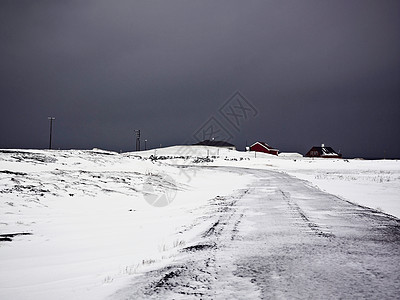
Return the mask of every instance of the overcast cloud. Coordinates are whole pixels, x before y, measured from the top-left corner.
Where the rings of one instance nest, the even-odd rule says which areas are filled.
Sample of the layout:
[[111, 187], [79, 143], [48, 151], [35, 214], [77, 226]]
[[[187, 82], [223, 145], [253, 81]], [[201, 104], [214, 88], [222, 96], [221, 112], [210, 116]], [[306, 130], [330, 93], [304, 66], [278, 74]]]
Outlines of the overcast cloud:
[[[240, 149], [257, 140], [262, 140], [283, 151], [307, 152], [311, 146], [325, 143], [348, 157], [400, 157], [400, 1], [343, 1], [83, 1], [23, 1], [1, 0], [0, 5], [0, 94], [1, 104], [0, 127], [0, 148], [48, 148], [49, 126], [48, 116], [55, 116], [53, 148], [70, 149], [90, 149], [94, 147], [126, 151], [135, 150], [134, 129], [141, 129], [143, 139], [148, 139], [148, 147], [166, 146], [186, 142], [213, 115], [233, 136], [232, 142]], [[237, 130], [217, 111], [237, 90], [256, 108], [258, 114], [242, 120]]]

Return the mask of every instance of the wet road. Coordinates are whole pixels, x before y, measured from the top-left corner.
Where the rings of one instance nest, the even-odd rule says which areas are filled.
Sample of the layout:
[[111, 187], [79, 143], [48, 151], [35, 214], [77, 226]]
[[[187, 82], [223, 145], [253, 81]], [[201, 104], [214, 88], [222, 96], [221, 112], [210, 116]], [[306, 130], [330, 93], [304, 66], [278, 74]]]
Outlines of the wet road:
[[238, 191], [229, 196], [219, 197], [210, 201], [210, 214], [197, 222], [209, 222], [210, 226], [202, 235], [196, 245], [183, 248], [175, 263], [163, 269], [152, 271], [137, 279], [131, 285], [112, 295], [112, 299], [137, 299], [141, 298], [160, 299], [346, 299], [395, 299], [400, 297], [400, 221], [379, 212], [352, 204], [312, 187], [306, 182], [279, 172], [260, 170], [231, 169], [225, 168], [229, 172], [251, 173], [255, 178], [249, 189]]

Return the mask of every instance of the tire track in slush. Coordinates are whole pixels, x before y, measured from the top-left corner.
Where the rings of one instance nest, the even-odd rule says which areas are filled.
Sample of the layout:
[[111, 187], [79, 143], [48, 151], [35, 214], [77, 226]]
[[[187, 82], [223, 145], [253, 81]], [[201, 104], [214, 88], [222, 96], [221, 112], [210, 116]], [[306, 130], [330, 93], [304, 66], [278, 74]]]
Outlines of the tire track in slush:
[[219, 280], [219, 275], [221, 268], [217, 261], [217, 253], [222, 251], [225, 246], [225, 240], [231, 241], [235, 240], [240, 222], [244, 215], [241, 208], [236, 205], [238, 200], [249, 192], [247, 189], [236, 191], [232, 196], [218, 196], [210, 200], [209, 204], [210, 212], [207, 220], [202, 219], [194, 223], [199, 223], [209, 222], [210, 226], [201, 234], [199, 242], [193, 245], [184, 247], [180, 250], [180, 254], [175, 258], [175, 263], [160, 269], [148, 272], [129, 287], [121, 290], [109, 298], [112, 299], [213, 299], [215, 295], [214, 283]]
[[131, 285], [113, 295], [112, 299], [283, 299], [324, 299], [350, 298], [393, 299], [397, 297], [400, 289], [400, 224], [399, 220], [379, 212], [352, 204], [337, 197], [323, 192], [300, 180], [279, 172], [260, 170], [249, 170], [234, 168], [222, 168], [231, 171], [246, 172], [254, 175], [254, 181], [249, 188], [234, 196], [226, 197], [217, 197], [210, 202], [211, 215], [209, 220], [210, 226], [204, 231], [198, 244], [182, 248], [174, 263], [164, 268], [147, 273]]

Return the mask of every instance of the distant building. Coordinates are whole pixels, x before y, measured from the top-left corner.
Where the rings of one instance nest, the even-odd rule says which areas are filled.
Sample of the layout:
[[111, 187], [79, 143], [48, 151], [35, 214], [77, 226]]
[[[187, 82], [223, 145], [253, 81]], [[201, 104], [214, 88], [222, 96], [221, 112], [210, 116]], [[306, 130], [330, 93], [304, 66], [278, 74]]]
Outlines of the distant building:
[[234, 145], [224, 141], [210, 140], [204, 140], [204, 141], [194, 144], [195, 145], [209, 146], [218, 147], [224, 148], [232, 150], [236, 150], [236, 148]]
[[320, 146], [315, 146], [310, 149], [306, 154], [305, 156], [308, 157], [313, 157], [332, 158], [342, 158], [342, 154], [340, 154], [336, 152], [330, 147], [325, 147], [324, 143]]
[[278, 149], [275, 149], [264, 142], [261, 142], [257, 141], [249, 147], [250, 152], [251, 151], [262, 152], [274, 155], [278, 155], [279, 151]]

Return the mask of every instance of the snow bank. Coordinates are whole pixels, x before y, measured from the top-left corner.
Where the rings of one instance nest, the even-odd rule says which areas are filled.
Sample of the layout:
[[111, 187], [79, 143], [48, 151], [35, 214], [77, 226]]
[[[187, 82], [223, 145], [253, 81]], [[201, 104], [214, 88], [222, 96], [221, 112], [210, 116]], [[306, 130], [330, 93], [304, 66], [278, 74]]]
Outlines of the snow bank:
[[[97, 299], [105, 297], [126, 283], [131, 277], [161, 264], [166, 264], [174, 254], [196, 235], [188, 226], [205, 213], [208, 201], [215, 197], [246, 185], [247, 179], [234, 173], [205, 170], [190, 170], [190, 181], [180, 168], [154, 161], [141, 159], [132, 154], [120, 154], [96, 150], [90, 151], [72, 150], [68, 151], [8, 150], [0, 151], [0, 232], [3, 236], [0, 247], [0, 299]], [[174, 197], [168, 205], [163, 207], [150, 206], [146, 199], [149, 191], [143, 191], [144, 183], [151, 183], [155, 193], [174, 191]], [[172, 179], [169, 183], [159, 179], [165, 173]], [[11, 241], [6, 240], [5, 234], [12, 235]]]

